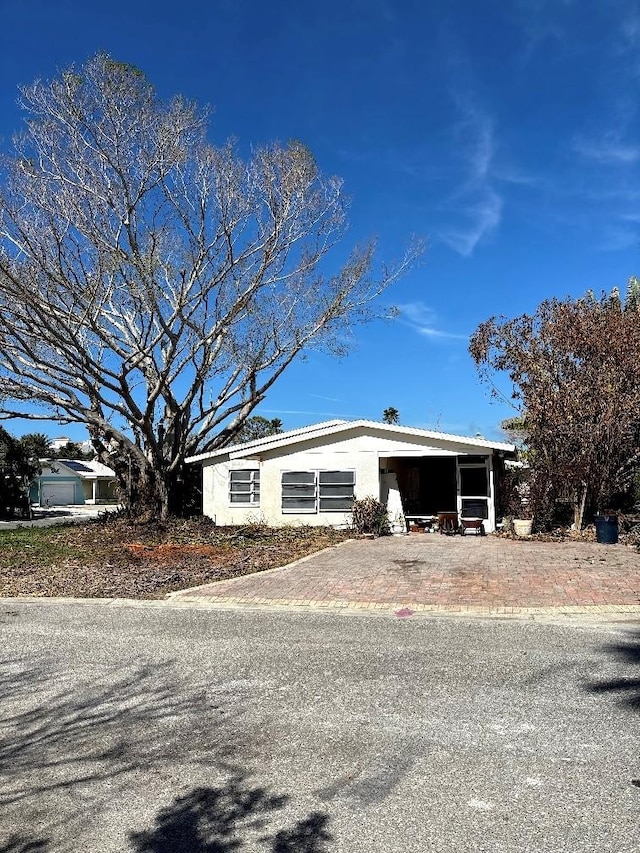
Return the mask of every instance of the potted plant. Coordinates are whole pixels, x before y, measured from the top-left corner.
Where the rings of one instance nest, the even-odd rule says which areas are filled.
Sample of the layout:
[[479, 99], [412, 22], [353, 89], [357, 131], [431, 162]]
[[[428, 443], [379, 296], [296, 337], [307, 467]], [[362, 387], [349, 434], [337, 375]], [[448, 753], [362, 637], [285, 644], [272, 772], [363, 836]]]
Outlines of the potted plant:
[[526, 468], [512, 468], [505, 472], [503, 487], [502, 503], [506, 511], [505, 516], [510, 518], [510, 530], [518, 537], [531, 535], [533, 519], [531, 496], [530, 469]]
[[[524, 509], [518, 514], [522, 517], [513, 518], [512, 521], [513, 531], [516, 536], [522, 537], [531, 535], [532, 530], [533, 520], [528, 510]], [[528, 515], [530, 517], [524, 517]]]
[[533, 520], [530, 487], [529, 483], [522, 483], [517, 490], [519, 498], [516, 505], [512, 522], [513, 532], [519, 537], [531, 535]]

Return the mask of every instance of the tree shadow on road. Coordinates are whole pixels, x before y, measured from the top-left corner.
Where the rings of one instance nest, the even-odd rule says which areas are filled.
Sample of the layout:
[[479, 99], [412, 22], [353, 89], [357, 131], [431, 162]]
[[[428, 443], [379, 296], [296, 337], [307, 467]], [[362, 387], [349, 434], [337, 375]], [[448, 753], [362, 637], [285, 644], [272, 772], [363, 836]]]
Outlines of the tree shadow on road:
[[22, 836], [15, 834], [8, 838], [4, 844], [0, 848], [0, 853], [48, 853], [49, 849], [49, 843], [48, 839]]
[[[198, 750], [197, 734], [205, 728], [197, 722], [205, 716], [207, 729], [212, 725], [211, 712], [217, 710], [202, 689], [189, 690], [177, 682], [172, 662], [132, 668], [127, 672], [99, 683], [65, 684], [65, 677], [51, 678], [44, 663], [25, 665], [22, 660], [0, 663], [0, 701], [5, 709], [0, 730], [0, 765], [3, 785], [0, 794], [0, 805], [6, 806], [41, 796], [57, 789], [111, 780], [134, 769], [149, 767], [160, 761], [184, 755], [185, 747], [191, 755]], [[186, 717], [189, 721], [187, 733], [179, 723]], [[225, 743], [219, 742], [219, 752], [224, 754]], [[228, 742], [225, 748], [232, 749], [234, 743]]]
[[[249, 772], [243, 765], [253, 754], [248, 742], [257, 737], [242, 719], [252, 695], [240, 683], [218, 684], [209, 672], [186, 678], [172, 661], [121, 669], [104, 679], [79, 682], [55, 670], [44, 659], [21, 659], [0, 662], [0, 705], [4, 709], [0, 724], [0, 853], [65, 853], [87, 848], [83, 840], [96, 824], [112, 827], [133, 796], [144, 814], [162, 790], [185, 789], [184, 780], [215, 780], [215, 785], [194, 787], [157, 813], [154, 829], [129, 834], [134, 853], [226, 853], [243, 846], [242, 834], [263, 831], [262, 842], [278, 853], [322, 853], [327, 815], [311, 814], [299, 822], [287, 811], [294, 824], [290, 830], [276, 824], [272, 838], [265, 835], [267, 825], [289, 799], [248, 783]], [[129, 817], [131, 827], [144, 818]]]
[[597, 680], [592, 680], [584, 684], [584, 689], [593, 694], [612, 694], [618, 697], [619, 703], [636, 711], [640, 711], [640, 631], [634, 631], [626, 641], [605, 646], [604, 651], [610, 654], [616, 663], [624, 667], [624, 671], [611, 677]]
[[327, 815], [315, 812], [296, 822], [290, 829], [280, 829], [273, 835], [265, 834], [274, 818], [274, 813], [286, 805], [289, 798], [283, 795], [274, 795], [262, 787], [250, 787], [242, 776], [238, 775], [230, 778], [224, 786], [216, 788], [196, 788], [186, 795], [175, 799], [173, 803], [158, 813], [153, 830], [130, 834], [134, 853], [231, 853], [244, 847], [246, 841], [262, 844], [273, 853], [323, 853], [327, 848], [324, 844], [332, 839], [326, 828], [328, 821]]

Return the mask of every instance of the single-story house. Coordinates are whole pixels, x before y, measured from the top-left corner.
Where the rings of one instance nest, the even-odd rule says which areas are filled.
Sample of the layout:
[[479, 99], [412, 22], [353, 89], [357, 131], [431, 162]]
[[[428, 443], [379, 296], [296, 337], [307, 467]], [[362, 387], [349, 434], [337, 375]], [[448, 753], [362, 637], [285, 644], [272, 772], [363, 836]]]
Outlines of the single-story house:
[[335, 420], [317, 424], [191, 457], [186, 462], [202, 464], [203, 473], [203, 512], [221, 525], [234, 525], [260, 519], [272, 525], [292, 523], [339, 526], [349, 525], [351, 518], [350, 510], [353, 500], [373, 496], [386, 504], [396, 529], [403, 529], [406, 516], [434, 516], [441, 512], [456, 512], [461, 516], [483, 519], [486, 532], [494, 531], [496, 523], [495, 473], [502, 465], [502, 459], [514, 456], [515, 445], [433, 431], [361, 420]]
[[37, 503], [43, 506], [110, 503], [116, 501], [116, 481], [114, 471], [101, 463], [96, 461], [57, 459], [40, 459], [41, 473], [31, 484], [30, 497], [32, 503]]

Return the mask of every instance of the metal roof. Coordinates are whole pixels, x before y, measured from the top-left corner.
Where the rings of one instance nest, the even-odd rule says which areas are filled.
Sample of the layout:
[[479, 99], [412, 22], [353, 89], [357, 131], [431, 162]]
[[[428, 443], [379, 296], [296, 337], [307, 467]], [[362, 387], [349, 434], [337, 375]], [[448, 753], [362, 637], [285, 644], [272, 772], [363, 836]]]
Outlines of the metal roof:
[[515, 451], [515, 446], [509, 443], [490, 441], [483, 438], [464, 436], [417, 428], [386, 424], [381, 422], [360, 419], [355, 421], [343, 420], [328, 421], [281, 433], [270, 435], [260, 439], [236, 445], [230, 445], [224, 448], [187, 458], [186, 462], [190, 463], [201, 462], [227, 455], [234, 458], [249, 457], [252, 453], [275, 449], [313, 438], [328, 437], [350, 430], [361, 429], [388, 433], [392, 435], [413, 437], [470, 446], [485, 449], [499, 450], [510, 453]]
[[62, 465], [82, 479], [115, 479], [115, 473], [112, 469], [96, 460], [75, 460], [56, 458], [48, 458], [39, 460], [44, 465], [51, 466]]

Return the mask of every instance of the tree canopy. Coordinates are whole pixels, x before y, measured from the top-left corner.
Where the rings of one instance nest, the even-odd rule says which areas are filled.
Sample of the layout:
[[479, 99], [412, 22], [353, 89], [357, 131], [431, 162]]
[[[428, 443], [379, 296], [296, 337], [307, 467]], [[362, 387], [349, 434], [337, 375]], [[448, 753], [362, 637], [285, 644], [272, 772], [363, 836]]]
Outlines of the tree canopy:
[[383, 422], [387, 424], [395, 425], [399, 424], [400, 417], [399, 412], [396, 408], [392, 407], [384, 408], [383, 415]]
[[29, 488], [32, 480], [39, 472], [38, 461], [30, 456], [21, 442], [9, 434], [4, 428], [0, 426], [0, 517], [5, 518], [11, 517], [18, 513], [30, 516]]
[[19, 441], [25, 453], [28, 457], [36, 460], [46, 458], [54, 455], [51, 446], [51, 441], [44, 433], [29, 433], [20, 437]]
[[28, 457], [36, 460], [47, 458], [72, 459], [89, 459], [93, 458], [94, 453], [84, 450], [78, 442], [68, 441], [63, 446], [56, 448], [53, 447], [50, 439], [44, 433], [28, 433], [20, 437], [19, 441], [21, 446]]
[[481, 324], [471, 338], [470, 350], [482, 378], [495, 389], [495, 374], [507, 374], [511, 384], [511, 397], [519, 413], [518, 428], [524, 435], [533, 472], [532, 498], [540, 509], [562, 496], [572, 495], [577, 505], [586, 501], [588, 510], [602, 509], [628, 487], [638, 465], [640, 450], [640, 303], [638, 282], [634, 277], [629, 283], [626, 300], [616, 290], [597, 299], [591, 292], [581, 299], [554, 299], [543, 302], [533, 314], [510, 319], [493, 317]]
[[298, 141], [257, 147], [244, 159], [233, 142], [215, 146], [208, 141], [208, 113], [181, 97], [162, 102], [141, 71], [100, 54], [79, 68], [70, 68], [51, 81], [38, 80], [20, 90], [25, 126], [1, 162], [0, 181], [0, 415], [85, 423], [101, 460], [113, 466], [131, 506], [166, 515], [179, 500], [185, 457], [228, 444], [290, 363], [310, 348], [343, 353], [354, 325], [377, 315], [371, 303], [422, 249], [415, 244], [395, 267], [374, 274], [374, 242], [354, 248], [340, 267], [329, 266], [329, 253], [346, 234], [345, 200], [340, 179], [322, 175], [310, 151]]
[[247, 419], [238, 433], [235, 440], [238, 443], [248, 442], [269, 436], [282, 433], [283, 429], [282, 421], [278, 418], [268, 419], [259, 415], [255, 415]]

